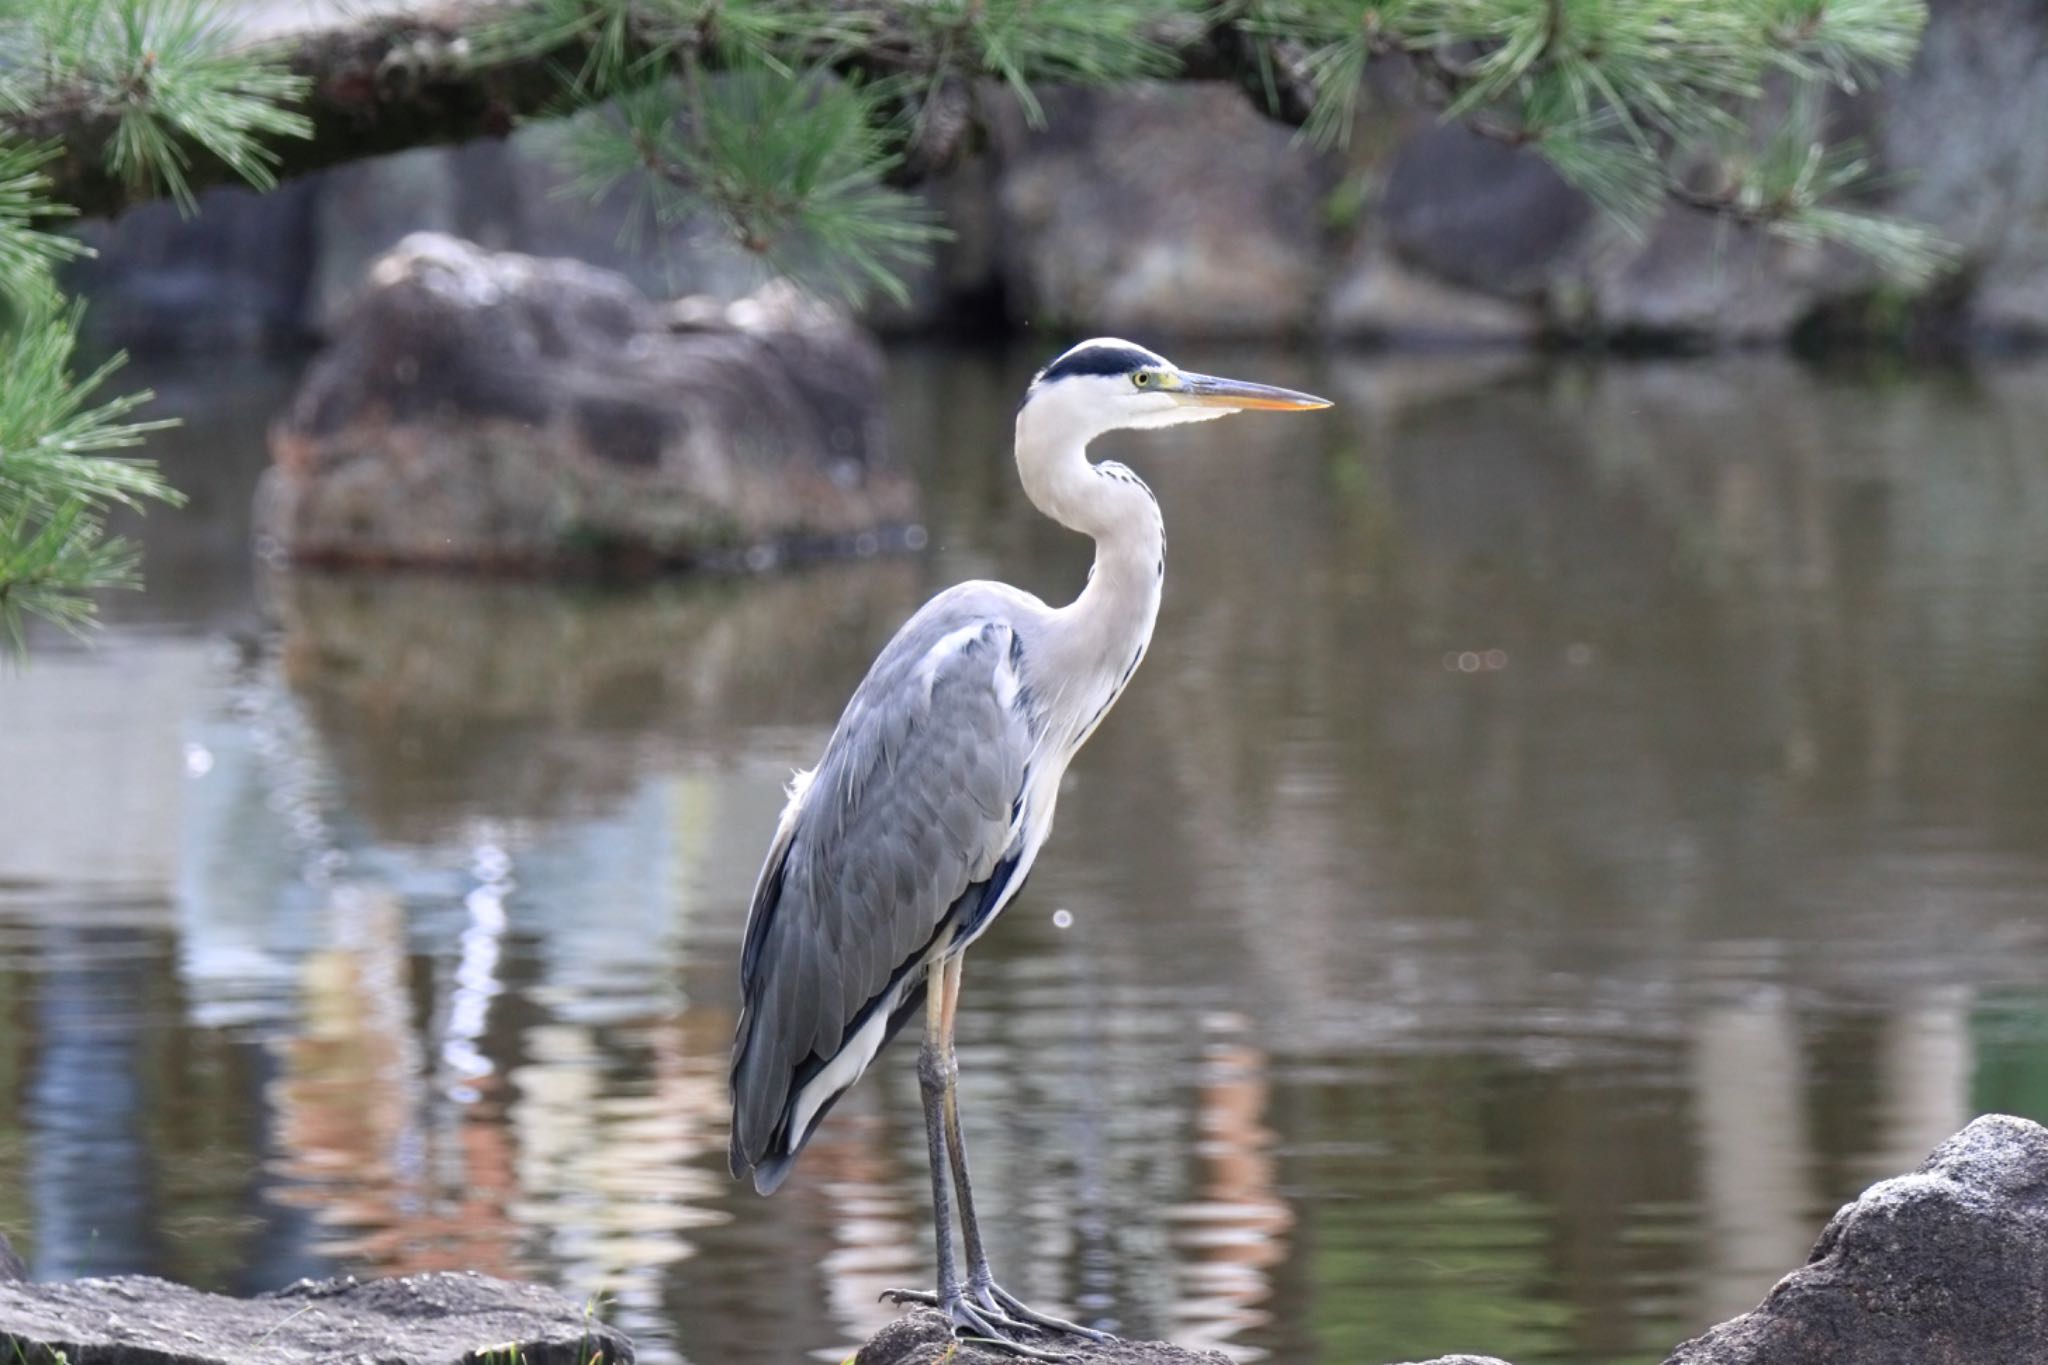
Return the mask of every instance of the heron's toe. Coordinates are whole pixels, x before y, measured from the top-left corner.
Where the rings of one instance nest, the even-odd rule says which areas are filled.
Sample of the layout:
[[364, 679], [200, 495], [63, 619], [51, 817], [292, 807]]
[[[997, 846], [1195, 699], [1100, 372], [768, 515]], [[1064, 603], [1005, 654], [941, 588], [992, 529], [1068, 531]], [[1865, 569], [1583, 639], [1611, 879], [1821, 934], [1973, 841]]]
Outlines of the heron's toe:
[[1111, 1334], [1033, 1309], [993, 1281], [974, 1287], [974, 1297], [984, 1308], [1044, 1333], [1072, 1336], [1095, 1342], [1107, 1342], [1115, 1339]]
[[[937, 1309], [947, 1317], [960, 1341], [989, 1348], [1020, 1359], [1043, 1362], [1069, 1362], [1075, 1358], [1069, 1353], [1044, 1350], [1017, 1340], [1018, 1336], [1035, 1337], [1050, 1329], [1040, 1329], [1028, 1321], [1010, 1316], [998, 1305], [988, 1302], [986, 1290], [976, 1294], [984, 1300], [978, 1304], [963, 1294], [948, 1302], [932, 1291], [913, 1289], [890, 1289], [882, 1292], [878, 1299], [901, 1305], [915, 1305]], [[1076, 1333], [1088, 1335], [1088, 1329], [1075, 1328]]]
[[882, 1291], [878, 1296], [878, 1301], [885, 1301], [898, 1305], [913, 1304], [935, 1308], [941, 1304], [938, 1296], [934, 1291], [895, 1288]]

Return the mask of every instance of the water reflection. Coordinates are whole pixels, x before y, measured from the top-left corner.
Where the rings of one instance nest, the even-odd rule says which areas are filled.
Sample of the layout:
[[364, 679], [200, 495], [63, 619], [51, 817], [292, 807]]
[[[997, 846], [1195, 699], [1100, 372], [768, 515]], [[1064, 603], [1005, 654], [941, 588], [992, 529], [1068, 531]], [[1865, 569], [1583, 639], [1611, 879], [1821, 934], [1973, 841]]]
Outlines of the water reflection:
[[[1271, 1295], [1270, 1272], [1288, 1257], [1294, 1213], [1278, 1191], [1274, 1132], [1265, 1125], [1272, 1092], [1267, 1058], [1259, 1049], [1234, 1038], [1244, 1023], [1229, 1015], [1204, 1021], [1216, 1039], [1205, 1049], [1194, 1102], [1195, 1154], [1202, 1168], [1194, 1198], [1168, 1211], [1181, 1228], [1173, 1243], [1182, 1288], [1172, 1316], [1172, 1339], [1195, 1348], [1230, 1348], [1243, 1333], [1272, 1321], [1266, 1304]], [[1241, 1359], [1261, 1359], [1265, 1352], [1239, 1345], [1234, 1354]]]
[[[1127, 445], [1165, 504], [1174, 564], [1153, 662], [1073, 773], [1055, 844], [1007, 924], [974, 955], [961, 1030], [965, 1109], [996, 1263], [1026, 1298], [1254, 1359], [1378, 1361], [1474, 1348], [1529, 1362], [1634, 1362], [1753, 1300], [1803, 1253], [1830, 1208], [1988, 1107], [2048, 1116], [2048, 926], [2048, 462], [2043, 371], [1841, 376], [1761, 360], [1600, 368], [1498, 357], [1381, 363], [1191, 354], [1187, 363], [1339, 394], [1329, 422], [1225, 425]], [[932, 553], [747, 582], [620, 587], [254, 574], [239, 543], [249, 461], [174, 446], [172, 468], [216, 513], [146, 526], [177, 567], [90, 653], [50, 639], [0, 689], [0, 1216], [46, 1275], [140, 1269], [245, 1290], [328, 1269], [486, 1268], [601, 1297], [656, 1361], [836, 1359], [889, 1315], [876, 1292], [928, 1275], [922, 1142], [909, 1067], [887, 1066], [840, 1108], [785, 1194], [764, 1204], [723, 1175], [723, 1065], [743, 904], [789, 768], [810, 758], [874, 649], [927, 592], [991, 573], [1054, 596], [1074, 591], [1086, 549], [1030, 515], [1002, 457], [1021, 360], [908, 353], [896, 365], [898, 423], [930, 486]], [[252, 441], [266, 412], [213, 413], [211, 443]]]

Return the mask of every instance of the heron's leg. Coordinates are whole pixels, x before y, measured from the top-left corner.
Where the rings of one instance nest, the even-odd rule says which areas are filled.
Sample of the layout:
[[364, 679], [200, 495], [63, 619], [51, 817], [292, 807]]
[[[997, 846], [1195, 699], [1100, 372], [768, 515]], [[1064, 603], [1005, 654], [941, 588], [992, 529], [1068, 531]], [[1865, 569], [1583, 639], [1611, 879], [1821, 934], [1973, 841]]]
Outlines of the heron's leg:
[[945, 1127], [943, 1114], [945, 1061], [939, 1030], [943, 1002], [941, 989], [928, 991], [926, 1032], [918, 1054], [917, 1067], [928, 1142], [933, 1201], [937, 1263], [937, 1295], [942, 1306], [961, 1297], [952, 1242], [952, 1214], [947, 1181]]
[[1027, 1359], [1054, 1362], [1067, 1357], [1032, 1350], [1007, 1339], [1005, 1331], [1028, 1330], [1022, 1322], [1010, 1319], [997, 1308], [979, 1306], [963, 1295], [953, 1254], [951, 1202], [948, 1191], [948, 1160], [946, 1130], [947, 1053], [942, 1016], [944, 1005], [943, 968], [939, 968], [928, 992], [926, 1033], [918, 1054], [918, 1070], [927, 1136], [933, 1198], [937, 1268], [937, 1293], [891, 1290], [882, 1296], [897, 1303], [914, 1302], [927, 1304], [946, 1314], [962, 1336]]
[[1109, 1340], [1106, 1334], [1033, 1309], [996, 1284], [979, 1232], [958, 1108], [958, 1065], [954, 1042], [954, 1025], [965, 956], [956, 956], [941, 965], [937, 992], [942, 998], [938, 1014], [944, 1052], [943, 1120], [954, 1188], [958, 1198], [967, 1260], [969, 1296], [987, 1310], [1044, 1330], [1078, 1336], [1093, 1340]]
[[954, 1029], [964, 958], [958, 955], [940, 965], [936, 993], [940, 998], [939, 1014], [944, 1073], [942, 1108], [945, 1136], [954, 1188], [958, 1196], [967, 1261], [969, 1290], [988, 1307], [996, 1307], [988, 1298], [994, 1283], [978, 1226], [958, 1109], [958, 1064], [954, 1041]]

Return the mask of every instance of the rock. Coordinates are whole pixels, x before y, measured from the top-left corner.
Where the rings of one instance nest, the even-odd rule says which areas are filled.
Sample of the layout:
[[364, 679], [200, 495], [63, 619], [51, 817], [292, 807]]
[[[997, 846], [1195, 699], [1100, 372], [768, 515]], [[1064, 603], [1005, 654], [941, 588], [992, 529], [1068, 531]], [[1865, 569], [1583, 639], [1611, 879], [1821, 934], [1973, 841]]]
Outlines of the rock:
[[631, 1365], [631, 1342], [589, 1315], [585, 1306], [549, 1289], [470, 1274], [440, 1273], [394, 1279], [302, 1281], [274, 1294], [243, 1300], [214, 1295], [142, 1276], [35, 1284], [0, 1283], [0, 1358], [47, 1361], [51, 1352], [96, 1365], [295, 1365], [348, 1360], [431, 1365], [510, 1360], [532, 1365]]
[[1374, 243], [1357, 249], [1340, 267], [1329, 294], [1323, 326], [1336, 337], [1395, 343], [1525, 343], [1537, 339], [1545, 324], [1537, 307], [1491, 296], [1483, 292], [1451, 284], [1406, 264], [1392, 252]]
[[1806, 1265], [1781, 1279], [1758, 1308], [1680, 1346], [1665, 1365], [2002, 1365], [2048, 1359], [2048, 1130], [2024, 1119], [1986, 1115], [1937, 1148], [1918, 1172], [1879, 1183], [1839, 1211], [1824, 1229]]
[[1048, 92], [1046, 130], [1030, 132], [1017, 117], [998, 133], [998, 249], [1013, 322], [1054, 322], [1081, 330], [1152, 336], [1272, 336], [1311, 330], [1318, 317], [1324, 275], [1321, 200], [1336, 176], [1333, 159], [1313, 153], [1286, 128], [1260, 115], [1233, 86], [1151, 83], [1115, 93], [1086, 90]]
[[308, 283], [321, 248], [313, 222], [318, 189], [312, 181], [300, 179], [265, 194], [238, 187], [218, 187], [202, 195], [199, 214], [187, 216], [168, 200], [147, 201], [112, 221], [85, 222], [76, 233], [95, 253], [70, 263], [64, 270], [65, 286], [92, 300], [85, 323], [95, 344], [141, 349], [203, 351], [295, 346], [304, 344]]
[[1690, 208], [1668, 208], [1657, 220], [1643, 243], [1630, 249], [1589, 246], [1586, 273], [1558, 286], [1556, 299], [1582, 301], [1585, 310], [1553, 317], [1558, 328], [1587, 336], [1645, 338], [1655, 341], [1768, 342], [1785, 339], [1827, 297], [1820, 286], [1833, 253], [1735, 226]]
[[601, 559], [651, 564], [773, 561], [771, 550], [838, 542], [904, 525], [916, 514], [916, 489], [889, 449], [881, 414], [881, 355], [871, 340], [837, 313], [779, 284], [731, 305], [689, 301], [666, 308], [650, 302], [622, 277], [584, 264], [488, 252], [452, 237], [419, 233], [379, 260], [335, 341], [313, 364], [293, 404], [271, 433], [273, 465], [259, 491], [258, 534], [299, 562], [428, 564], [520, 569]]
[[1384, 93], [1369, 117], [1400, 119], [1401, 134], [1387, 163], [1373, 214], [1392, 250], [1418, 271], [1444, 283], [1482, 292], [1495, 299], [1531, 300], [1546, 288], [1556, 260], [1572, 249], [1598, 214], [1540, 158], [1439, 120], [1433, 113], [1418, 118], [1413, 90]]
[[[1015, 1357], [957, 1342], [946, 1319], [930, 1309], [920, 1309], [900, 1318], [870, 1339], [855, 1356], [850, 1365], [1015, 1365]], [[1040, 1350], [1066, 1350], [1075, 1365], [1227, 1365], [1228, 1358], [1218, 1352], [1194, 1352], [1161, 1342], [1115, 1340], [1100, 1344], [1062, 1340], [1056, 1343], [1041, 1340], [1029, 1343]], [[1508, 1365], [1491, 1357], [1456, 1355], [1419, 1363], [1423, 1365]]]
[[1970, 327], [1998, 337], [2048, 339], [2048, 161], [2025, 131], [2048, 113], [2048, 13], [2032, 0], [1932, 0], [1920, 50], [1906, 74], [1876, 84], [1863, 112], [1868, 128], [1865, 139], [1879, 155], [1880, 168], [1893, 181], [1883, 207], [1935, 225], [1963, 254], [1959, 308]]
[[[851, 1365], [1016, 1365], [1017, 1357], [956, 1341], [948, 1320], [931, 1309], [919, 1309], [897, 1320], [870, 1339], [854, 1357]], [[1228, 1365], [1228, 1357], [1216, 1352], [1196, 1353], [1164, 1343], [1115, 1340], [1103, 1344], [1062, 1340], [1056, 1343], [1044, 1341], [1031, 1343], [1043, 1350], [1066, 1350], [1075, 1365]]]

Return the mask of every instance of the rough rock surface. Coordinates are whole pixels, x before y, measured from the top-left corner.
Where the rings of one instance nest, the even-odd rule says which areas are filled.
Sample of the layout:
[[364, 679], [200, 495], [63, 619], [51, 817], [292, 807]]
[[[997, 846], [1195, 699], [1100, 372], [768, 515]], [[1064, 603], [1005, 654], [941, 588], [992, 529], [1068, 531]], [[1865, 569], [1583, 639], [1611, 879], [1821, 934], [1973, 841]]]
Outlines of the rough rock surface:
[[450, 236], [418, 233], [378, 260], [333, 344], [315, 361], [289, 410], [272, 431], [273, 466], [259, 495], [258, 531], [288, 557], [307, 562], [382, 562], [520, 568], [599, 558], [651, 563], [714, 561], [759, 548], [840, 541], [907, 523], [916, 513], [915, 485], [890, 455], [879, 407], [881, 356], [871, 340], [836, 313], [780, 285], [725, 307], [691, 300], [667, 307], [650, 302], [623, 277], [576, 262], [489, 252]]
[[1937, 1148], [1918, 1172], [1879, 1183], [1836, 1213], [1822, 1233], [1807, 1264], [1781, 1279], [1758, 1308], [1680, 1346], [1665, 1365], [2006, 1365], [2048, 1359], [2048, 1129], [2019, 1118], [1986, 1115]]
[[[946, 1318], [927, 1309], [913, 1312], [891, 1324], [866, 1343], [855, 1357], [851, 1365], [1016, 1365], [1016, 1357], [956, 1342]], [[1069, 1350], [1074, 1365], [1226, 1365], [1227, 1357], [1217, 1352], [1192, 1352], [1166, 1343], [1118, 1340], [1103, 1344], [1036, 1341], [1030, 1344], [1041, 1350]], [[1455, 1355], [1418, 1363], [1422, 1365], [1508, 1365], [1491, 1357]]]
[[[933, 1310], [923, 1309], [909, 1313], [871, 1338], [855, 1356], [851, 1365], [1017, 1365], [1017, 1357], [955, 1341], [948, 1319]], [[1228, 1358], [1217, 1352], [1197, 1353], [1163, 1343], [1119, 1340], [1100, 1344], [1062, 1341], [1031, 1343], [1043, 1350], [1069, 1350], [1074, 1365], [1228, 1365]]]
[[61, 1351], [67, 1360], [104, 1365], [302, 1365], [343, 1360], [377, 1361], [381, 1365], [449, 1365], [514, 1360], [530, 1365], [631, 1365], [631, 1342], [586, 1314], [585, 1307], [549, 1289], [468, 1274], [428, 1274], [397, 1279], [302, 1281], [274, 1294], [245, 1300], [225, 1298], [146, 1277], [91, 1279], [46, 1284], [0, 1283], [0, 1358], [38, 1363]]

